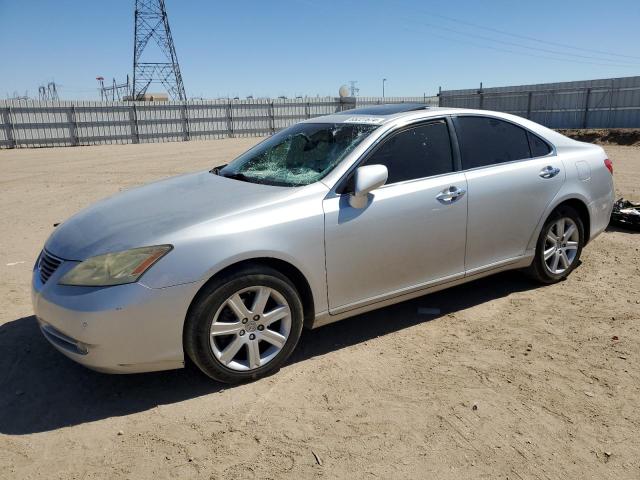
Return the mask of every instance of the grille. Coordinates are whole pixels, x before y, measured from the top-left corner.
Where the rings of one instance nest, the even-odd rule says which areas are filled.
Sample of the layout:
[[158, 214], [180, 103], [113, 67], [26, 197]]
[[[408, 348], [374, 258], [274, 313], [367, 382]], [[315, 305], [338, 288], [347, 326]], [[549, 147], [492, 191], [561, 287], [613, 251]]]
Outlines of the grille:
[[38, 263], [38, 267], [40, 278], [43, 284], [46, 283], [51, 276], [61, 264], [62, 260], [49, 254], [46, 250], [43, 250], [41, 254], [40, 259]]

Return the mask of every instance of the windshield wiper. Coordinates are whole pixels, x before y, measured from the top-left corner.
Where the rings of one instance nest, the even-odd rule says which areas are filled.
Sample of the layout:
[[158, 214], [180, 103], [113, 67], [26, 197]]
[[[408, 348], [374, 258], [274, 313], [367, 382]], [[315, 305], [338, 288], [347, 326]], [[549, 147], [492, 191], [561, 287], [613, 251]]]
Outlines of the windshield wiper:
[[249, 178], [245, 175], [239, 172], [233, 173], [222, 173], [222, 171], [226, 165], [222, 165], [213, 168], [209, 171], [210, 173], [227, 178], [243, 181], [249, 181]]
[[212, 168], [209, 172], [216, 175], [220, 175], [220, 171], [225, 167], [228, 165], [227, 164], [218, 166]]
[[235, 173], [221, 174], [223, 177], [241, 181], [250, 181], [251, 179], [242, 173], [237, 172]]

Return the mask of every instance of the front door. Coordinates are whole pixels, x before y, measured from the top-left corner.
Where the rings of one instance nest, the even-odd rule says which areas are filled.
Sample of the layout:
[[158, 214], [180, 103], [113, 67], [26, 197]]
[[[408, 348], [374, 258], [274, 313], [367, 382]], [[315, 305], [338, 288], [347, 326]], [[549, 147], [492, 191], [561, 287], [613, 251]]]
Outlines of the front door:
[[367, 206], [361, 209], [350, 207], [347, 193], [330, 195], [324, 202], [327, 281], [330, 313], [335, 314], [418, 289], [444, 279], [453, 279], [464, 275], [464, 264], [467, 209], [466, 182], [464, 174], [453, 172], [453, 161], [448, 127], [444, 119], [407, 127], [390, 135], [361, 165], [383, 164], [387, 167], [389, 174], [388, 183], [371, 193]]

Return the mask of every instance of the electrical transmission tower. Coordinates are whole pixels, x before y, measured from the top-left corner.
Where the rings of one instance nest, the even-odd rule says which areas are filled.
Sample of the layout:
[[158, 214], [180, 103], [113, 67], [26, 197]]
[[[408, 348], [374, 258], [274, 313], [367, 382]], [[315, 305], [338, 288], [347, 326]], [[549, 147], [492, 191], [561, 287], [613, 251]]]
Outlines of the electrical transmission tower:
[[105, 86], [104, 81], [104, 77], [100, 76], [96, 77], [96, 79], [101, 87], [99, 88], [102, 101], [109, 100], [114, 101], [118, 100], [119, 101], [129, 98], [130, 92], [130, 84], [129, 77], [127, 74], [126, 82], [118, 84], [114, 77], [111, 86]]
[[57, 90], [57, 86], [55, 82], [49, 82], [46, 87], [43, 85], [39, 86], [39, 100], [44, 101], [48, 101], [50, 100], [58, 102], [59, 98]]
[[[186, 100], [186, 95], [166, 12], [164, 0], [135, 0], [135, 28], [133, 70], [132, 96], [134, 100], [144, 95], [151, 83], [161, 83], [167, 91], [169, 97], [175, 100]], [[151, 52], [147, 52], [143, 62], [143, 53], [151, 47], [148, 43], [152, 40], [159, 49], [156, 53], [162, 61], [151, 61]]]

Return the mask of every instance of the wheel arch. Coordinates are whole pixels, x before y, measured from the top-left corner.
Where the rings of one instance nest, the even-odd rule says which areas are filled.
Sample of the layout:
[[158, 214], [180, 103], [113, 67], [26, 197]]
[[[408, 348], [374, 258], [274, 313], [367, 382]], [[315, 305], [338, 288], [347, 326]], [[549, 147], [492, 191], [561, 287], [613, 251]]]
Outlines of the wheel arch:
[[571, 196], [569, 197], [565, 197], [551, 204], [547, 209], [540, 219], [538, 224], [531, 237], [527, 249], [529, 251], [534, 251], [537, 243], [538, 237], [543, 226], [551, 214], [559, 208], [563, 206], [569, 206], [577, 211], [583, 224], [584, 231], [585, 245], [589, 242], [591, 230], [591, 218], [587, 204], [585, 199], [575, 196]]
[[568, 198], [559, 203], [550, 211], [548, 216], [553, 212], [559, 208], [564, 206], [568, 206], [574, 209], [578, 213], [583, 224], [584, 234], [584, 246], [589, 242], [590, 236], [591, 225], [590, 224], [590, 215], [589, 210], [586, 204], [583, 200], [576, 198]]
[[305, 275], [295, 266], [289, 262], [275, 257], [256, 257], [238, 261], [226, 266], [215, 273], [199, 288], [190, 303], [186, 313], [185, 319], [188, 318], [191, 309], [203, 290], [211, 284], [223, 276], [243, 269], [247, 267], [265, 266], [276, 270], [287, 277], [293, 284], [298, 292], [302, 301], [305, 327], [311, 327], [315, 316], [315, 306], [312, 289]]

